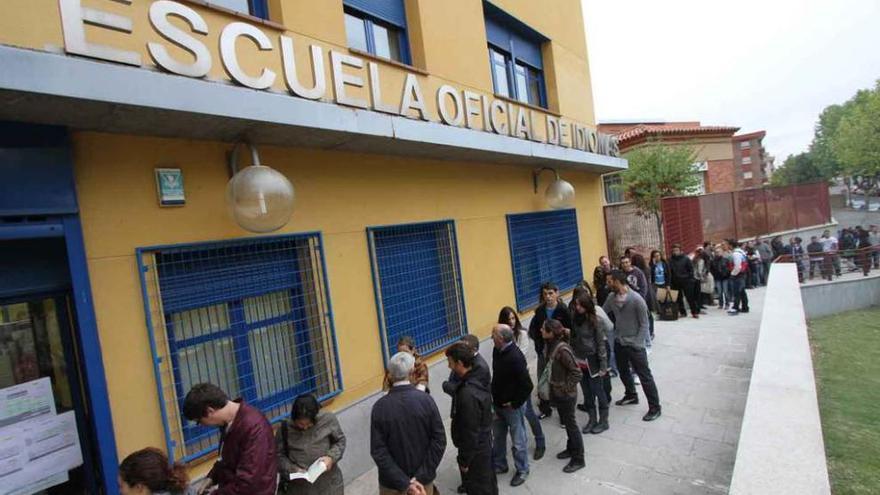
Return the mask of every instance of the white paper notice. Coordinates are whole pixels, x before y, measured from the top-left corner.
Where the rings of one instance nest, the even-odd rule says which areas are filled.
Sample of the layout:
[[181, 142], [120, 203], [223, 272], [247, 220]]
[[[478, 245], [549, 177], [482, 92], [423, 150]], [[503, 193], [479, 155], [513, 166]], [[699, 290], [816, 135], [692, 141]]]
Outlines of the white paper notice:
[[56, 415], [55, 403], [50, 379], [46, 377], [11, 387], [0, 389], [0, 429], [7, 427], [26, 420], [44, 415]]
[[53, 481], [57, 484], [64, 481], [69, 470], [81, 465], [83, 461], [76, 424], [75, 412], [69, 411], [60, 415], [46, 415], [18, 423], [15, 427], [0, 428], [0, 494], [29, 494], [46, 487], [46, 483]]
[[81, 466], [83, 462], [74, 410], [56, 416], [50, 380], [46, 378], [0, 390], [0, 495], [29, 495], [68, 480], [68, 470]]

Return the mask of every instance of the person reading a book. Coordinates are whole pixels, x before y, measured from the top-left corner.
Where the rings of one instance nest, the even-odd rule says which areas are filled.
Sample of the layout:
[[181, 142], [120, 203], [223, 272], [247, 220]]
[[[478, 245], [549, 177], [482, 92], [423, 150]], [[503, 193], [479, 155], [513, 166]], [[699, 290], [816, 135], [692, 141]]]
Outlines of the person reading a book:
[[338, 464], [344, 453], [346, 445], [346, 438], [334, 413], [327, 411], [321, 411], [320, 405], [314, 395], [306, 394], [298, 397], [293, 403], [290, 417], [284, 420], [276, 433], [276, 447], [278, 458], [278, 467], [281, 480], [279, 494], [296, 495], [342, 495], [344, 491], [343, 476]]
[[577, 407], [588, 413], [589, 419], [582, 432], [586, 433], [598, 434], [608, 429], [608, 397], [603, 388], [603, 379], [608, 369], [607, 335], [613, 324], [602, 308], [597, 308], [589, 294], [581, 293], [573, 300], [571, 345], [577, 362], [582, 372], [581, 385], [585, 402]]

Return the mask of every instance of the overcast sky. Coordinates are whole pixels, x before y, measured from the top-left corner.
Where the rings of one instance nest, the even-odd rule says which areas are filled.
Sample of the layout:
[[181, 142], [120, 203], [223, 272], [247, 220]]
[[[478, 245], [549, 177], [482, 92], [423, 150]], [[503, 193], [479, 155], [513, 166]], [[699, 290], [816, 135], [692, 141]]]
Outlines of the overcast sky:
[[597, 120], [699, 120], [705, 125], [731, 125], [741, 127], [741, 133], [766, 129], [765, 146], [780, 165], [787, 155], [807, 150], [818, 114], [829, 104], [845, 102], [859, 89], [873, 86], [880, 77], [880, 0], [747, 0], [731, 1], [703, 0], [582, 0]]

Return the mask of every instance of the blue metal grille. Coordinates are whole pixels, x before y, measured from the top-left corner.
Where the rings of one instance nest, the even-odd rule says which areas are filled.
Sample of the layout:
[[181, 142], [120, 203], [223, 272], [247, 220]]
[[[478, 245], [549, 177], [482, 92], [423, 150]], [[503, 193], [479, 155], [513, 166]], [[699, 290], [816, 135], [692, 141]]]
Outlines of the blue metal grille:
[[573, 289], [583, 278], [576, 213], [574, 209], [553, 211], [507, 215], [507, 222], [517, 307], [518, 311], [525, 311], [538, 306], [540, 288], [543, 283], [552, 281], [558, 285], [561, 291]]
[[170, 452], [179, 460], [192, 460], [214, 449], [220, 439], [216, 429], [199, 426], [181, 419], [183, 397], [194, 384], [208, 382], [218, 385], [232, 397], [239, 397], [259, 408], [273, 421], [285, 416], [293, 399], [303, 392], [313, 392], [324, 398], [341, 392], [341, 382], [320, 238], [318, 234], [297, 235], [139, 250], [146, 302]]
[[383, 350], [386, 359], [396, 352], [396, 343], [402, 335], [412, 336], [422, 355], [434, 352], [455, 341], [467, 333], [465, 312], [454, 224], [450, 221], [368, 228], [367, 233], [370, 250]]

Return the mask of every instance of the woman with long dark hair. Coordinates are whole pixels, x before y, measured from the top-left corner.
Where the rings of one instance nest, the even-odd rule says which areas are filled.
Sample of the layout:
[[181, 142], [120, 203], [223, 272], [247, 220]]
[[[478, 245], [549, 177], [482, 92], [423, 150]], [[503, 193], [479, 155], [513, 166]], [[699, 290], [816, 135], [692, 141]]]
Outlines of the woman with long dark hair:
[[[533, 376], [533, 371], [531, 364], [532, 360], [530, 354], [531, 347], [526, 329], [522, 325], [516, 311], [509, 306], [505, 306], [501, 310], [498, 317], [498, 323], [510, 326], [514, 333], [514, 341], [526, 358], [530, 376]], [[546, 449], [546, 442], [539, 418], [535, 411], [531, 394], [530, 394], [524, 405], [525, 409], [525, 416], [535, 439], [535, 451], [533, 455], [534, 460], [538, 460], [542, 458]]]
[[[346, 446], [346, 438], [334, 413], [322, 410], [314, 394], [306, 394], [298, 397], [292, 405], [290, 417], [284, 420], [276, 435], [276, 447], [278, 459], [279, 472], [282, 481], [279, 487], [279, 493], [289, 495], [342, 495], [344, 491], [343, 476], [338, 464], [344, 453]], [[312, 483], [301, 479], [290, 481], [289, 474], [307, 472], [316, 461], [322, 461], [327, 470]]]
[[189, 480], [186, 468], [180, 464], [172, 464], [163, 452], [155, 448], [146, 448], [131, 454], [124, 459], [119, 467], [118, 478], [121, 495], [195, 495], [195, 490], [189, 487]]
[[613, 325], [603, 309], [596, 307], [591, 297], [581, 294], [573, 300], [571, 346], [583, 376], [581, 382], [584, 401], [578, 408], [588, 413], [589, 421], [581, 432], [597, 434], [608, 429], [608, 397], [603, 388], [603, 378], [608, 371], [607, 332]]
[[569, 463], [564, 467], [563, 472], [572, 473], [585, 467], [583, 440], [575, 418], [575, 408], [577, 400], [577, 386], [582, 377], [582, 373], [571, 348], [566, 342], [566, 330], [558, 320], [549, 319], [545, 321], [541, 329], [541, 335], [545, 342], [545, 352], [547, 357], [546, 396], [547, 400], [556, 408], [567, 434], [567, 445], [565, 450], [556, 455], [558, 459], [570, 459]]

